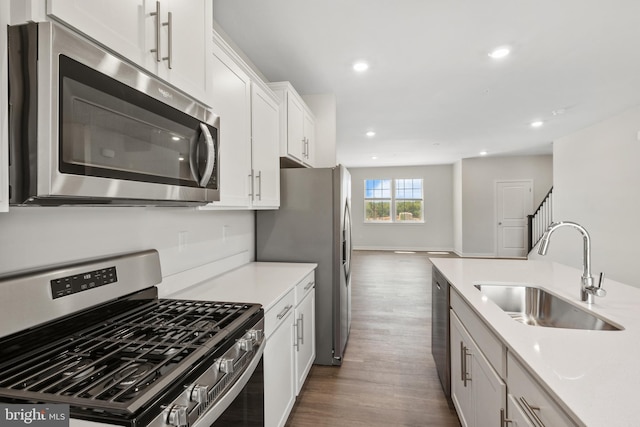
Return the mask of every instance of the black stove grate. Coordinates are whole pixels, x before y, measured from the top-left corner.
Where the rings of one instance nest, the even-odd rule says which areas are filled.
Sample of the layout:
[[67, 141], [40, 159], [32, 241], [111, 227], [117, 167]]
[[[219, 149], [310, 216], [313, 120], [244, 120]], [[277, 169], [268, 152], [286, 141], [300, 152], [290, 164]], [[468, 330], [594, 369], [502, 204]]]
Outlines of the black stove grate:
[[79, 407], [108, 409], [131, 414], [188, 371], [198, 360], [214, 351], [227, 335], [259, 309], [256, 305], [213, 302], [159, 299], [151, 301], [132, 310], [69, 335], [54, 346], [28, 356], [17, 357], [5, 364], [0, 373], [0, 396], [21, 400], [66, 403]]

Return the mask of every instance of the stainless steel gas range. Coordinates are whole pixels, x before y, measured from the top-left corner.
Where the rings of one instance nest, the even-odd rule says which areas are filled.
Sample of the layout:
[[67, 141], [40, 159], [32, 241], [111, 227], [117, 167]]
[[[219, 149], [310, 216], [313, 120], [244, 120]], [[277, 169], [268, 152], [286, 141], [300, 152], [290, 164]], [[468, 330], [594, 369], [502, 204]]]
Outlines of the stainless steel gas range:
[[159, 257], [155, 249], [56, 266], [0, 277], [0, 404], [34, 405], [40, 403], [69, 405], [72, 425], [101, 425], [146, 426], [262, 426], [264, 422], [262, 359], [264, 344], [262, 307], [258, 304], [159, 299], [155, 285], [161, 281]]

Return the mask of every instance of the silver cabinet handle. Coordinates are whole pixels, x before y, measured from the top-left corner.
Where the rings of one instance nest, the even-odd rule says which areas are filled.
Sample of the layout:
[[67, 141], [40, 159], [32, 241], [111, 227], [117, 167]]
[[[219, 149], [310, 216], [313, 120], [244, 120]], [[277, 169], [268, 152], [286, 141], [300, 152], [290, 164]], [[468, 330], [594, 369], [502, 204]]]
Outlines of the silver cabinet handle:
[[161, 27], [160, 2], [156, 0], [156, 8], [155, 12], [150, 13], [150, 16], [155, 16], [156, 21], [155, 30], [155, 42], [156, 46], [155, 49], [151, 49], [150, 51], [155, 54], [157, 62], [161, 62], [161, 43], [160, 39], [161, 31]]
[[540, 407], [535, 406], [531, 406], [526, 400], [524, 397], [520, 397], [519, 399], [521, 403], [526, 410], [536, 423], [537, 425], [541, 427], [545, 427], [545, 425], [539, 417], [537, 413], [534, 411], [540, 411]]
[[467, 382], [471, 381], [471, 379], [468, 373], [467, 368], [467, 356], [470, 355], [467, 348], [461, 340], [460, 344], [461, 356], [461, 379], [464, 383], [464, 387], [467, 387]]
[[202, 177], [200, 181], [200, 186], [205, 188], [212, 175], [216, 159], [216, 152], [212, 136], [208, 128], [204, 123], [200, 123], [200, 128], [205, 138], [207, 149], [207, 158], [205, 166], [205, 170]]
[[254, 173], [253, 168], [248, 176], [250, 180], [250, 187], [249, 191], [248, 196], [253, 199], [253, 197], [254, 186], [253, 179]]
[[300, 344], [304, 345], [304, 322], [303, 313], [301, 313], [300, 316], [298, 323], [299, 328], [300, 332], [299, 336]]
[[508, 424], [513, 422], [513, 421], [507, 418], [506, 419], [505, 410], [501, 408], [500, 411], [500, 427], [506, 427]]
[[288, 305], [277, 315], [277, 319], [280, 320], [284, 317], [293, 306], [294, 305]]
[[168, 28], [168, 54], [167, 56], [162, 58], [162, 60], [167, 60], [168, 62], [168, 68], [172, 70], [172, 38], [173, 40], [172, 33], [172, 27], [173, 29], [172, 20], [172, 12], [168, 12], [168, 21], [162, 24], [163, 26], [167, 26]]
[[314, 284], [314, 281], [312, 281], [308, 283], [304, 288], [305, 291], [309, 290]]
[[258, 174], [256, 178], [258, 181], [258, 191], [256, 194], [258, 200], [261, 200], [261, 193], [262, 195], [261, 186], [261, 179], [262, 181], [261, 171], [258, 171]]
[[302, 143], [302, 157], [305, 158], [306, 156], [306, 138], [303, 137], [301, 141]]

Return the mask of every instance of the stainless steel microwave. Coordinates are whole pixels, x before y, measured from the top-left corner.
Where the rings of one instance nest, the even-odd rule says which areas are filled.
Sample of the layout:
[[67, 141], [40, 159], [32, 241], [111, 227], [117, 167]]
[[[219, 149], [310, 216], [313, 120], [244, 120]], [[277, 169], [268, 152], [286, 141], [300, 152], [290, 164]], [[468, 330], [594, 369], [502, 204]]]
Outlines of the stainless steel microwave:
[[202, 204], [219, 200], [219, 118], [209, 108], [178, 91], [151, 74], [119, 58], [105, 49], [58, 24], [48, 22], [9, 26], [9, 87], [10, 203], [18, 205], [108, 204], [141, 205], [179, 205]]

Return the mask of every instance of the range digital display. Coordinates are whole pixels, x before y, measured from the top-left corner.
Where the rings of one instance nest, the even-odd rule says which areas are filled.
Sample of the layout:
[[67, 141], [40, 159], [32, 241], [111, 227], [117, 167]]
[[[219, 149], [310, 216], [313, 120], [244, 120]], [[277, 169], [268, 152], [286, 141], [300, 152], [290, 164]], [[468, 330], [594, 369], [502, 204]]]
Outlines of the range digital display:
[[52, 298], [55, 299], [71, 295], [76, 293], [81, 292], [101, 286], [117, 282], [116, 266], [74, 275], [56, 279], [50, 281], [52, 294]]

